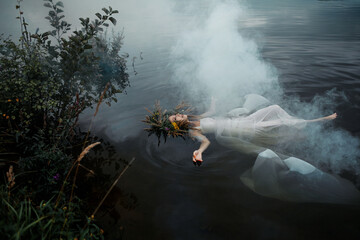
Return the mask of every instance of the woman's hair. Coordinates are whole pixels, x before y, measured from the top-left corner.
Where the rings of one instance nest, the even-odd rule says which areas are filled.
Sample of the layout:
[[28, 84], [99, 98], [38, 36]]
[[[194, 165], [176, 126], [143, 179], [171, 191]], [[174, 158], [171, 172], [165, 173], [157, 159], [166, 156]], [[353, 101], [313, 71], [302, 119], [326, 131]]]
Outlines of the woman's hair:
[[167, 111], [169, 110], [162, 110], [162, 109], [158, 100], [155, 104], [155, 107], [154, 111], [150, 111], [149, 109], [145, 108], [151, 115], [146, 115], [145, 120], [142, 121], [151, 126], [143, 130], [149, 132], [148, 136], [155, 134], [158, 138], [158, 145], [160, 145], [161, 136], [163, 136], [165, 143], [168, 136], [176, 137], [180, 137], [184, 139], [187, 137], [191, 128], [189, 122], [185, 120], [179, 121], [170, 122], [169, 116], [174, 115], [178, 113], [189, 113], [193, 110], [189, 106], [183, 102], [177, 106], [173, 110]]

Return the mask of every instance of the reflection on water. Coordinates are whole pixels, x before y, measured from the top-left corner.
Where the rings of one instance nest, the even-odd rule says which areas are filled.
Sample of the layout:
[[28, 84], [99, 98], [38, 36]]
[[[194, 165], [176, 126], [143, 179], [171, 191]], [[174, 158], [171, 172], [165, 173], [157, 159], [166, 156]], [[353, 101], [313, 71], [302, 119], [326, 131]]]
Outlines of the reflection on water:
[[[137, 159], [121, 180], [119, 187], [133, 193], [137, 198], [136, 208], [129, 210], [116, 203], [110, 213], [111, 223], [107, 229], [110, 239], [114, 239], [122, 227], [125, 239], [178, 239], [332, 239], [341, 238], [354, 239], [360, 236], [360, 208], [325, 204], [305, 204], [284, 202], [259, 196], [248, 189], [240, 182], [239, 176], [253, 164], [254, 157], [231, 151], [221, 146], [210, 136], [211, 146], [204, 155], [205, 163], [200, 167], [193, 167], [190, 156], [196, 145], [190, 140], [169, 139], [167, 143], [157, 147], [157, 138], [148, 138], [141, 121], [145, 114], [144, 107], [150, 107], [157, 98], [166, 106], [172, 106], [178, 103], [178, 96], [182, 96], [182, 86], [171, 81], [173, 70], [168, 63], [174, 61], [171, 51], [181, 31], [180, 22], [186, 27], [200, 17], [193, 14], [198, 11], [206, 15], [208, 4], [203, 0], [194, 7], [187, 7], [179, 2], [174, 8], [177, 30], [153, 29], [159, 41], [146, 48], [138, 47], [143, 53], [144, 60], [138, 62], [136, 68], [138, 75], [131, 77], [131, 85], [126, 94], [120, 96], [119, 103], [109, 108], [102, 108], [95, 123], [98, 132], [108, 138], [116, 147], [117, 154], [127, 160], [134, 156]], [[252, 39], [259, 45], [262, 57], [277, 69], [279, 81], [287, 96], [298, 95], [304, 101], [310, 101], [315, 95], [334, 88], [345, 93], [349, 101], [345, 104], [337, 103], [336, 110], [340, 116], [335, 123], [336, 127], [345, 129], [359, 138], [360, 104], [359, 94], [360, 88], [360, 1], [270, 1], [257, 0], [246, 2], [247, 18], [240, 19], [238, 29], [242, 36]], [[185, 12], [176, 12], [177, 8]]]

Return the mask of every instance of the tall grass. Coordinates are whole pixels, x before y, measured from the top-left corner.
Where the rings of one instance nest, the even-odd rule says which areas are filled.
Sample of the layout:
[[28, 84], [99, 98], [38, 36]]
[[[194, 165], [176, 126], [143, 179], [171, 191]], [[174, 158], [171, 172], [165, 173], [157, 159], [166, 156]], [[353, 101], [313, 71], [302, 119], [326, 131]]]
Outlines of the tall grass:
[[[79, 172], [80, 166], [90, 172], [94, 173], [94, 171], [82, 165], [81, 163], [85, 156], [95, 147], [102, 143], [98, 141], [85, 147], [74, 161], [68, 171], [63, 181], [59, 192], [48, 201], [41, 201], [40, 205], [36, 206], [29, 196], [19, 200], [14, 197], [10, 199], [10, 190], [15, 186], [15, 175], [13, 166], [10, 166], [6, 174], [7, 178], [7, 193], [8, 199], [2, 198], [2, 205], [6, 208], [8, 219], [2, 224], [7, 223], [8, 227], [5, 234], [11, 239], [77, 239], [89, 238], [99, 239], [103, 239], [103, 230], [98, 227], [94, 222], [96, 214], [111, 191], [116, 185], [125, 172], [134, 161], [135, 157], [125, 167], [113, 183], [92, 213], [90, 217], [85, 218], [84, 214], [77, 215], [79, 208], [78, 202], [74, 202], [74, 198], [78, 201], [75, 194], [76, 182]], [[110, 84], [108, 84], [99, 98], [95, 112], [92, 118], [88, 132], [84, 141], [83, 146], [88, 142], [88, 137], [94, 120], [99, 110], [103, 98]], [[72, 183], [69, 193], [65, 190], [72, 175]], [[76, 228], [77, 222], [85, 222], [84, 228]], [[53, 201], [54, 197], [57, 200]]]

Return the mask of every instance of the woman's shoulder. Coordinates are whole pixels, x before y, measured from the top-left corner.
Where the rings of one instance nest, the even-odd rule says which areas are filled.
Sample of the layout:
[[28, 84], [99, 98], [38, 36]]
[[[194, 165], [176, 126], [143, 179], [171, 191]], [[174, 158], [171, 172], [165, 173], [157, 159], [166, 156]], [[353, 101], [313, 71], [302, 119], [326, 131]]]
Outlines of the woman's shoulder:
[[193, 129], [189, 130], [190, 137], [191, 137], [199, 142], [201, 142], [205, 139], [207, 138], [202, 134], [200, 126], [199, 128], [195, 127]]

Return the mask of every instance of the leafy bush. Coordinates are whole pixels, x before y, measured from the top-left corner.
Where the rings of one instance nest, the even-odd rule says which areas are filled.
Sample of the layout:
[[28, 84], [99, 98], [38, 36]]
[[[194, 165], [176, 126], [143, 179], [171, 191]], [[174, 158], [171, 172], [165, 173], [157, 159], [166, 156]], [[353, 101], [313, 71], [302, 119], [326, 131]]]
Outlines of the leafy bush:
[[[104, 28], [109, 26], [108, 21], [116, 25], [116, 21], [113, 16], [118, 10], [102, 8], [104, 14], [96, 13], [97, 19], [90, 22], [89, 18], [79, 18], [83, 29], [72, 32], [68, 37], [64, 37], [70, 29], [71, 25], [64, 20], [62, 1], [55, 3], [51, 0], [45, 0], [45, 6], [50, 9], [47, 17], [53, 30], [47, 32], [30, 34], [27, 29], [27, 24], [20, 9], [20, 4], [16, 6], [19, 10], [19, 19], [21, 23], [22, 33], [19, 45], [9, 39], [2, 39], [0, 45], [0, 112], [1, 116], [0, 127], [13, 134], [18, 142], [32, 142], [35, 135], [43, 136], [47, 144], [56, 144], [60, 141], [66, 144], [70, 142], [79, 114], [86, 108], [92, 106], [98, 101], [105, 88], [102, 100], [109, 104], [112, 101], [116, 101], [115, 95], [123, 91], [129, 84], [126, 64], [127, 55], [120, 55], [123, 38], [122, 34], [115, 36], [112, 41], [108, 41], [102, 33]], [[49, 38], [56, 39], [54, 44]]]
[[[7, 167], [6, 173], [7, 179], [6, 183], [0, 185], [0, 236], [7, 239], [103, 239], [102, 232], [93, 221], [93, 217], [86, 218], [85, 202], [77, 198], [74, 193], [78, 171], [81, 159], [91, 148], [99, 143], [92, 144], [82, 151], [82, 146], [88, 145], [87, 139], [89, 134], [80, 133], [76, 127], [80, 113], [85, 109], [97, 103], [96, 114], [102, 101], [110, 105], [111, 101], [116, 101], [116, 94], [121, 92], [130, 84], [126, 66], [128, 55], [121, 55], [120, 51], [123, 43], [123, 34], [117, 34], [109, 41], [103, 33], [105, 28], [109, 27], [109, 23], [116, 24], [116, 19], [112, 16], [119, 12], [110, 8], [102, 8], [103, 14], [96, 13], [96, 19], [92, 21], [88, 18], [80, 18], [81, 29], [70, 33], [71, 25], [64, 20], [63, 3], [45, 0], [44, 6], [50, 9], [47, 18], [52, 28], [52, 31], [30, 33], [18, 0], [16, 7], [19, 11], [19, 18], [21, 33], [19, 44], [8, 38], [0, 37], [0, 152], [6, 163], [17, 164], [14, 171], [13, 166]], [[74, 156], [78, 156], [81, 151], [79, 159], [74, 162]], [[76, 168], [70, 185], [70, 176]], [[16, 177], [13, 172], [19, 173]]]
[[71, 158], [62, 152], [58, 150], [53, 151], [49, 150], [39, 152], [34, 156], [21, 158], [19, 162], [19, 166], [26, 174], [26, 178], [23, 178], [27, 185], [31, 190], [36, 198], [40, 199], [44, 197], [48, 197], [49, 193], [51, 194], [59, 190], [64, 179], [70, 167], [72, 162]]

